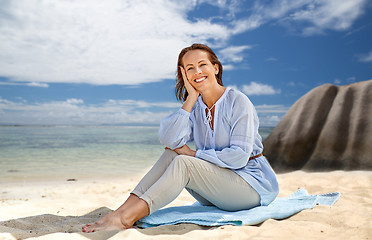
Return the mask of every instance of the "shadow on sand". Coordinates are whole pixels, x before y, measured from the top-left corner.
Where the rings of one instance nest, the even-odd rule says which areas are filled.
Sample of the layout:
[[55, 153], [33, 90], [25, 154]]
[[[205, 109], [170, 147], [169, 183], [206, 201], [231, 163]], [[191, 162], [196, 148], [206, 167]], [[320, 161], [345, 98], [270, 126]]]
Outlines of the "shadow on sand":
[[[113, 211], [108, 208], [103, 207], [81, 216], [61, 216], [49, 214], [46, 214], [4, 221], [0, 223], [0, 232], [5, 233], [10, 233], [15, 239], [23, 239], [42, 236], [55, 233], [76, 233], [81, 235], [88, 239], [95, 240], [103, 240], [111, 238], [121, 231], [104, 231], [92, 233], [84, 233], [80, 230], [85, 224], [92, 223], [96, 221], [103, 216]], [[179, 224], [177, 225], [170, 225], [158, 227], [154, 227], [150, 229], [144, 229], [136, 228], [137, 231], [143, 234], [151, 236], [152, 235], [173, 234], [177, 235], [186, 233], [194, 230], [211, 229], [211, 227], [204, 227], [192, 224]]]

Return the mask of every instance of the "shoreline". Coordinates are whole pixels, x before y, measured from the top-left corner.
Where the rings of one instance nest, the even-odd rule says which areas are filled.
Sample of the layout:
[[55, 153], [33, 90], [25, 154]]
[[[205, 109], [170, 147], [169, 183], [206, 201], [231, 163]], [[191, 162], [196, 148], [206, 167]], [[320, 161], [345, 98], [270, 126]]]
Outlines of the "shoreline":
[[48, 175], [38, 176], [34, 175], [26, 176], [5, 176], [7, 177], [0, 176], [0, 189], [3, 184], [12, 184], [27, 183], [31, 184], [42, 185], [46, 183], [59, 183], [71, 181], [71, 182], [86, 181], [108, 181], [106, 182], [113, 181], [122, 179], [124, 180], [128, 178], [139, 178], [143, 176], [151, 168], [149, 167], [142, 172], [129, 173], [125, 172], [126, 173], [104, 174], [96, 174], [92, 173], [80, 174], [78, 177], [77, 174], [68, 174], [70, 175], [60, 173], [56, 175], [51, 175], [53, 174]]
[[[36, 181], [0, 183], [0, 239], [21, 239], [33, 237], [37, 239], [84, 239], [88, 238], [97, 239], [120, 239], [124, 238], [135, 239], [222, 239], [230, 238], [239, 239], [256, 239], [268, 238], [281, 239], [323, 239], [327, 238], [366, 239], [372, 235], [372, 217], [370, 213], [372, 209], [372, 171], [354, 171], [310, 172], [296, 171], [278, 175], [280, 190], [279, 197], [288, 196], [299, 188], [304, 188], [311, 194], [321, 194], [331, 192], [341, 192], [341, 199], [333, 206], [317, 206], [313, 209], [305, 210], [287, 219], [279, 221], [270, 219], [257, 226], [241, 226], [203, 227], [191, 224], [183, 224], [145, 229], [134, 229], [113, 232], [81, 233], [81, 228], [84, 224], [96, 221], [101, 216], [120, 206], [140, 179], [146, 173], [122, 177], [93, 176], [89, 178], [79, 178], [75, 181], [69, 181], [58, 179], [40, 179]], [[195, 200], [184, 190], [178, 198], [166, 207], [192, 204]]]
[[[113, 183], [121, 181], [125, 181], [129, 179], [134, 179], [139, 181], [150, 169], [152, 167], [149, 167], [141, 172], [131, 173], [102, 174], [98, 175], [90, 174], [86, 174], [78, 176], [74, 175], [63, 175], [61, 174], [52, 176], [52, 175], [35, 176], [19, 177], [4, 177], [0, 176], [0, 188], [6, 185], [15, 186], [20, 184], [38, 186], [57, 184], [62, 184], [68, 182], [92, 183], [97, 182]], [[296, 171], [277, 173], [278, 181], [283, 178], [294, 177], [294, 176], [301, 177], [308, 175], [317, 176], [321, 177], [325, 174], [330, 174], [354, 176], [358, 176], [359, 174], [366, 175], [372, 177], [372, 171], [357, 170], [351, 171], [342, 170], [322, 171], [311, 171], [296, 170]]]

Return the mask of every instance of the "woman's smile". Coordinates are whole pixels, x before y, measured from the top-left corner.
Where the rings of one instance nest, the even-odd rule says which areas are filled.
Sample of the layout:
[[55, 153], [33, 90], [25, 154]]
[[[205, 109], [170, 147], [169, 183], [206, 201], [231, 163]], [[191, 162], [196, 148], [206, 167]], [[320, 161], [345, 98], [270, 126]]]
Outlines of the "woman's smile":
[[198, 83], [202, 82], [207, 79], [207, 76], [202, 76], [204, 77], [200, 77], [194, 80], [194, 82]]

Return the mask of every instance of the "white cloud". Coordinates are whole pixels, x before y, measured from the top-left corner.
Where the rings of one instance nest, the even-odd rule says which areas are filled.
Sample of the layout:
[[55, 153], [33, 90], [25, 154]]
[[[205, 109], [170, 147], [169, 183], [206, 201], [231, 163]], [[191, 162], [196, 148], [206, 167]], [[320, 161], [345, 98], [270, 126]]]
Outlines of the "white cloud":
[[161, 119], [174, 111], [181, 106], [179, 103], [171, 102], [150, 102], [130, 100], [112, 100], [99, 104], [95, 104], [89, 105], [84, 103], [83, 99], [68, 99], [64, 101], [54, 101], [43, 103], [35, 103], [31, 104], [23, 101], [16, 102], [0, 98], [0, 124], [23, 124], [56, 125], [80, 125], [119, 124], [154, 124], [158, 125]]
[[[352, 24], [362, 13], [367, 0], [336, 0], [318, 1], [308, 0], [266, 1], [264, 6], [259, 0], [252, 6], [246, 6], [238, 0], [179, 0], [175, 1], [169, 0], [138, 1], [134, 0], [94, 0], [86, 1], [18, 0], [16, 1], [2, 1], [0, 19], [0, 76], [19, 82], [30, 82], [32, 86], [47, 87], [47, 83], [59, 82], [70, 83], [86, 83], [99, 85], [116, 84], [136, 85], [142, 83], [159, 81], [170, 78], [174, 79], [177, 56], [180, 50], [194, 42], [204, 42], [217, 49], [221, 49], [221, 57], [226, 59], [227, 70], [237, 68], [230, 63], [242, 62], [244, 55], [244, 51], [252, 47], [248, 45], [228, 47], [228, 41], [233, 35], [252, 30], [270, 22], [279, 21], [291, 26], [297, 23], [304, 23], [303, 33], [308, 35], [323, 32], [327, 30], [344, 30], [350, 28]], [[218, 7], [221, 11], [216, 13], [216, 17], [224, 21], [200, 18], [190, 20], [188, 14], [203, 2]], [[243, 6], [249, 9], [249, 15], [243, 16]]]
[[255, 106], [256, 109], [258, 113], [270, 113], [281, 114], [285, 114], [289, 109], [289, 107], [284, 105], [272, 105], [262, 104], [264, 105], [259, 105]]
[[266, 58], [265, 61], [271, 62], [275, 62], [279, 60], [278, 59], [274, 57], [268, 57], [270, 58]]
[[259, 27], [263, 24], [269, 20], [264, 20], [262, 16], [258, 13], [250, 16], [248, 18], [238, 19], [234, 21], [232, 31], [233, 34], [239, 34], [248, 31], [253, 30]]
[[228, 71], [236, 69], [236, 66], [235, 66], [231, 64], [223, 64], [223, 70], [226, 71], [224, 70]]
[[248, 45], [244, 45], [242, 46], [231, 46], [223, 49], [219, 51], [219, 58], [224, 62], [228, 62], [237, 63], [243, 61], [244, 57], [244, 53], [243, 52], [252, 48], [253, 47]]
[[280, 121], [283, 116], [273, 115], [269, 115], [261, 116], [259, 115], [260, 126], [263, 127], [275, 127]]
[[26, 84], [28, 85], [27, 86], [37, 87], [48, 88], [49, 86], [49, 85], [45, 83], [31, 82]]
[[154, 107], [165, 108], [179, 108], [181, 107], [181, 103], [177, 102], [148, 102], [139, 100], [114, 100], [110, 99], [107, 103], [107, 105], [119, 106], [123, 106], [135, 108], [150, 108]]
[[265, 1], [265, 6], [259, 2], [256, 3], [252, 10], [252, 14], [246, 18], [237, 20], [233, 30], [234, 33], [240, 33], [258, 28], [262, 25], [272, 21], [278, 21], [292, 28], [297, 24], [304, 24], [299, 27], [304, 35], [309, 35], [320, 34], [327, 30], [332, 30], [341, 31], [349, 29], [357, 18], [363, 14], [364, 8], [368, 2], [367, 0], [325, 0], [321, 1], [307, 0], [288, 0], [284, 1], [280, 0], [274, 0], [269, 3]]
[[231, 85], [227, 86], [227, 87], [238, 90], [240, 91], [237, 86], [238, 85]]
[[248, 85], [243, 85], [241, 88], [242, 92], [243, 92], [249, 96], [250, 95], [271, 95], [278, 94], [282, 91], [279, 89], [273, 89], [275, 88], [271, 86], [266, 84], [263, 84], [255, 82], [252, 82]]
[[31, 82], [25, 83], [21, 83], [17, 82], [19, 83], [11, 82], [0, 82], [0, 85], [4, 85], [19, 86], [23, 86], [38, 87], [47, 88], [50, 86], [46, 83]]
[[116, 0], [104, 1], [97, 0], [85, 1], [62, 1], [20, 0], [7, 2], [1, 9], [4, 14], [0, 14], [0, 76], [4, 76], [16, 81], [86, 83], [101, 85], [108, 84], [135, 84], [158, 81], [168, 78], [174, 78], [175, 66], [179, 50], [193, 42], [224, 41], [230, 37], [229, 31], [225, 26], [202, 19], [193, 23], [187, 19], [187, 12], [191, 10], [192, 4], [188, 1], [172, 1], [168, 0], [140, 1], [131, 0], [123, 1]]
[[358, 58], [359, 58], [359, 61], [364, 62], [372, 62], [372, 49], [369, 53], [360, 55]]
[[[0, 97], [0, 124], [23, 124], [46, 125], [76, 125], [127, 124], [149, 124], [158, 125], [161, 119], [170, 114], [182, 105], [176, 102], [152, 102], [129, 100], [111, 100], [98, 104], [87, 104], [81, 99], [68, 99], [64, 101], [54, 101], [43, 103], [28, 103], [24, 101], [10, 101]], [[260, 121], [261, 126], [275, 126], [288, 110], [288, 107], [281, 105], [257, 105], [256, 108]]]
[[290, 107], [289, 106], [281, 105], [259, 105], [255, 106], [260, 122], [260, 126], [276, 126], [287, 112], [288, 111]]
[[352, 76], [352, 77], [347, 78], [347, 81], [352, 83], [356, 82], [357, 78], [356, 80], [356, 77]]
[[342, 83], [340, 79], [336, 78], [335, 78], [333, 82], [334, 84], [338, 85]]
[[70, 98], [72, 99], [67, 99], [66, 102], [67, 104], [76, 105], [82, 104], [85, 102], [81, 99]]
[[363, 12], [363, 8], [367, 1], [365, 0], [328, 0], [326, 1], [319, 1], [315, 2], [311, 1], [311, 3], [307, 5], [306, 9], [297, 11], [292, 14], [291, 18], [295, 21], [304, 21], [310, 23], [310, 26], [306, 27], [302, 32], [306, 35], [311, 35], [321, 33], [325, 30], [329, 29], [334, 30], [342, 31], [350, 28], [353, 23]]

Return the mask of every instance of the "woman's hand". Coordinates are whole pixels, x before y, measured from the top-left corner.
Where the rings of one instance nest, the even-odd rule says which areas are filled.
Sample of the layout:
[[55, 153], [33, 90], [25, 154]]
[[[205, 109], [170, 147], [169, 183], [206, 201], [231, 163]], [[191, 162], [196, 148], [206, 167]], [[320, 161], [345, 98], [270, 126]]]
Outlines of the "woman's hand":
[[[196, 151], [192, 150], [186, 145], [183, 146], [179, 148], [173, 150], [179, 155], [185, 155], [195, 157]], [[167, 146], [165, 149], [169, 149]]]
[[189, 96], [193, 97], [197, 97], [196, 98], [199, 96], [199, 92], [192, 86], [188, 79], [184, 68], [181, 65], [180, 69], [182, 74], [184, 85], [187, 91]]
[[182, 74], [184, 85], [188, 93], [188, 96], [182, 107], [185, 110], [189, 112], [191, 112], [191, 110], [197, 100], [197, 99], [199, 95], [199, 91], [198, 91], [192, 86], [187, 78], [185, 71], [185, 70], [181, 65], [180, 69]]
[[183, 146], [179, 148], [173, 150], [179, 155], [185, 155], [195, 157], [196, 151], [192, 150], [186, 145]]

